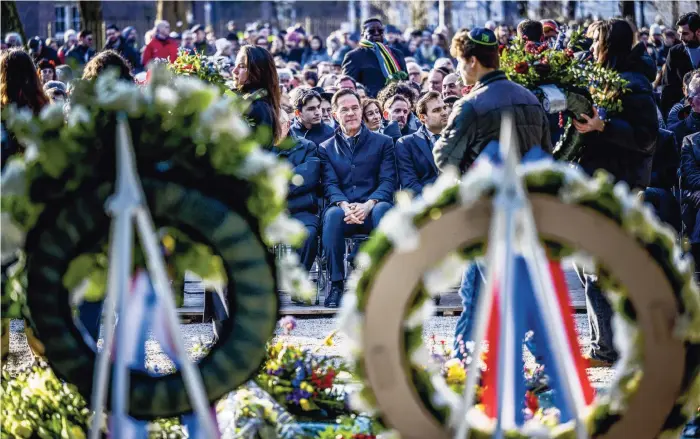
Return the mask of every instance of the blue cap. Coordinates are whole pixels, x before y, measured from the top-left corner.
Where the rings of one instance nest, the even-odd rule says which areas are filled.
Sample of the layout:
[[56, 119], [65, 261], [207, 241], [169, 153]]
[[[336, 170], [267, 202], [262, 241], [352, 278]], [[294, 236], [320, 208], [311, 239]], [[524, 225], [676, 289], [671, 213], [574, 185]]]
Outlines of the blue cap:
[[480, 28], [478, 27], [471, 30], [468, 35], [469, 39], [473, 42], [480, 45], [489, 46], [497, 46], [498, 42], [495, 35], [493, 31], [485, 28]]

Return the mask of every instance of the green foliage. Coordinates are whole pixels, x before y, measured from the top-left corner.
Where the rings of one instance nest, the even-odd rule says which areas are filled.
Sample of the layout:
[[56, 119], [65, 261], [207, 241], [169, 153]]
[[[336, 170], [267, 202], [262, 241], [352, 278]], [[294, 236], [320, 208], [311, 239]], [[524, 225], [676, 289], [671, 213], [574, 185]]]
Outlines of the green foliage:
[[[574, 53], [572, 46], [562, 51], [552, 49], [545, 45], [539, 45], [516, 38], [511, 46], [504, 48], [500, 58], [500, 66], [509, 79], [529, 89], [534, 89], [542, 85], [551, 84], [566, 88], [577, 88], [589, 91], [595, 105], [606, 110], [608, 114], [622, 111], [621, 95], [628, 91], [627, 86], [628, 82], [622, 78], [618, 72], [598, 65], [588, 61], [578, 61], [573, 57]], [[574, 40], [574, 45], [579, 44]]]

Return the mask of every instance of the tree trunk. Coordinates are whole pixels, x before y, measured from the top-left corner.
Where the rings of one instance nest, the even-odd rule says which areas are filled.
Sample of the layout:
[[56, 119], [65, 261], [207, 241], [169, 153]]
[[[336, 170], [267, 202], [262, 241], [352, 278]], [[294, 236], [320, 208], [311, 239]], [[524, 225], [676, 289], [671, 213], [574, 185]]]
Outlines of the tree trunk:
[[88, 30], [92, 31], [93, 39], [94, 43], [93, 48], [97, 51], [101, 50], [104, 45], [104, 24], [102, 16], [102, 1], [78, 1], [79, 6], [81, 25], [81, 30]]
[[172, 31], [182, 32], [187, 26], [187, 15], [189, 4], [191, 2], [181, 1], [172, 1], [158, 0], [157, 5], [157, 20], [164, 20], [169, 22], [171, 30]]
[[675, 29], [675, 25], [679, 18], [679, 3], [677, 0], [673, 0], [672, 2], [671, 0], [671, 8], [672, 22], [670, 26], [673, 29]]
[[444, 20], [445, 24], [449, 31], [448, 34], [448, 41], [454, 34], [456, 29], [453, 29], [452, 8], [452, 0], [444, 0]]
[[422, 1], [416, 1], [410, 3], [411, 11], [411, 17], [412, 27], [415, 29], [425, 29], [427, 26], [427, 6], [428, 2]]
[[576, 11], [578, 2], [574, 0], [571, 0], [567, 1], [566, 11], [567, 17], [570, 20], [574, 20], [576, 17]]
[[623, 18], [628, 19], [633, 23], [636, 23], [636, 1], [621, 1], [621, 11]]
[[22, 38], [23, 43], [27, 42], [22, 23], [17, 10], [16, 1], [2, 1], [0, 3], [1, 7], [1, 21], [0, 26], [2, 34], [4, 35], [9, 32], [14, 32], [19, 33]]

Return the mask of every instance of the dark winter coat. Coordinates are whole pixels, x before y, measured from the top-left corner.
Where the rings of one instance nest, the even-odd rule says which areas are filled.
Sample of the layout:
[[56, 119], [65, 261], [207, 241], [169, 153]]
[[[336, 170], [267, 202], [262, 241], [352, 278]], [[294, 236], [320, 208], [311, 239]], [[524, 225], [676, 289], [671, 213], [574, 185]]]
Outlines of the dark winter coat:
[[682, 144], [684, 138], [688, 135], [693, 134], [700, 131], [700, 114], [691, 111], [689, 115], [683, 119], [673, 124], [668, 127], [669, 131], [673, 132], [676, 141], [678, 145]]
[[539, 101], [529, 90], [507, 79], [504, 72], [497, 70], [485, 75], [473, 88], [470, 93], [456, 102], [442, 136], [433, 149], [436, 166], [442, 170], [448, 166], [454, 166], [465, 172], [490, 142], [499, 140], [502, 115], [506, 112], [513, 113], [521, 156], [536, 145], [551, 153], [552, 149], [548, 119]]
[[[298, 185], [290, 183], [287, 201], [287, 207], [292, 217], [303, 212], [317, 216], [319, 211], [319, 198], [318, 200], [321, 170], [321, 163], [317, 153], [318, 149], [316, 145], [312, 142], [302, 138], [295, 138], [295, 146], [290, 149], [272, 149], [278, 156], [287, 160], [293, 168], [293, 173], [302, 177], [302, 183]], [[309, 215], [301, 215], [300, 218], [304, 218], [303, 222], [307, 225], [305, 219], [310, 220]], [[318, 225], [318, 216], [314, 223]]]
[[683, 189], [691, 191], [700, 191], [700, 133], [696, 133], [684, 138], [681, 149], [681, 173], [683, 181]]
[[96, 53], [94, 49], [88, 47], [88, 46], [77, 44], [67, 52], [65, 56], [66, 64], [73, 66], [78, 66], [82, 68], [88, 61], [94, 57]]
[[344, 201], [351, 203], [360, 202], [365, 202], [371, 199], [393, 203], [394, 193], [397, 187], [396, 167], [393, 141], [387, 136], [372, 132], [363, 126], [361, 130], [357, 144], [353, 149], [345, 139], [340, 129], [336, 131], [334, 137], [322, 143], [319, 147], [318, 153], [322, 164], [322, 182], [326, 199], [331, 205]]
[[274, 142], [273, 135], [275, 116], [271, 105], [266, 98], [260, 98], [253, 101], [250, 105], [247, 112], [247, 116], [253, 124], [253, 129], [256, 130], [260, 127], [267, 127], [269, 130], [269, 141], [267, 144], [261, 145], [263, 148], [268, 149], [272, 147]]
[[622, 112], [609, 117], [603, 132], [597, 131], [584, 135], [585, 149], [579, 163], [587, 172], [592, 173], [597, 169], [604, 169], [614, 176], [615, 180], [627, 182], [630, 187], [645, 188], [649, 183], [653, 156], [655, 149], [659, 126], [651, 82], [654, 78], [656, 70], [652, 59], [647, 55], [643, 45], [637, 45], [627, 58], [614, 67], [628, 83], [629, 91], [622, 95]]
[[331, 127], [324, 123], [311, 127], [311, 129], [306, 129], [302, 123], [298, 118], [295, 118], [290, 128], [295, 137], [303, 138], [312, 142], [317, 146], [334, 136], [335, 130]]
[[[383, 74], [377, 58], [373, 50], [368, 48], [359, 47], [346, 54], [342, 65], [343, 74], [350, 76], [367, 88], [369, 96], [376, 97], [377, 93], [385, 86], [386, 79]], [[397, 51], [390, 49], [396, 59], [401, 71], [406, 72], [406, 64], [403, 55]]]
[[[683, 84], [683, 76], [688, 72], [693, 70], [691, 60], [686, 50], [685, 45], [681, 43], [674, 46], [669, 50], [666, 60], [666, 66], [664, 75], [662, 79], [663, 88], [661, 95], [661, 110], [665, 118], [669, 113], [670, 109], [683, 98], [683, 94], [682, 90]], [[695, 66], [695, 68], [700, 68], [700, 66]]]
[[417, 195], [422, 193], [423, 189], [426, 185], [434, 183], [438, 176], [439, 172], [433, 157], [433, 141], [428, 137], [429, 133], [424, 128], [414, 133], [400, 138], [396, 143], [396, 152], [398, 172], [401, 189], [411, 191]]
[[137, 73], [143, 70], [141, 63], [141, 54], [122, 37], [120, 36], [114, 43], [106, 42], [104, 50], [113, 50], [119, 53], [122, 57], [128, 61], [132, 68], [133, 72]]

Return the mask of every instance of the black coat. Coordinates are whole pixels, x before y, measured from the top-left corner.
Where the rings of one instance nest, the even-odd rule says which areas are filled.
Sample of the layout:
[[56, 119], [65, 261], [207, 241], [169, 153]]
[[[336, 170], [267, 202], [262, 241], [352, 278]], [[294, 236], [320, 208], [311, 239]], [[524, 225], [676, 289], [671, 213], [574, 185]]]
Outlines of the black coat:
[[642, 45], [637, 45], [628, 58], [615, 68], [627, 82], [630, 91], [622, 95], [623, 112], [609, 117], [603, 132], [594, 132], [584, 135], [585, 149], [579, 163], [587, 172], [592, 173], [597, 169], [604, 169], [614, 176], [615, 180], [627, 182], [630, 187], [646, 188], [649, 183], [653, 156], [655, 149], [659, 126], [651, 82], [655, 75], [656, 68]]
[[675, 137], [675, 140], [678, 145], [682, 144], [683, 140], [686, 136], [700, 131], [700, 114], [691, 111], [689, 115], [683, 119], [669, 126], [668, 130], [672, 132]]
[[312, 142], [318, 146], [323, 142], [333, 137], [335, 130], [330, 126], [324, 123], [311, 127], [311, 129], [306, 129], [299, 119], [295, 119], [290, 128], [295, 137], [303, 138]]
[[312, 142], [302, 138], [295, 138], [296, 145], [289, 149], [281, 149], [273, 148], [273, 152], [277, 153], [279, 157], [286, 159], [292, 165], [294, 175], [300, 175], [303, 179], [300, 185], [290, 183], [287, 201], [287, 208], [292, 216], [304, 212], [317, 215], [319, 210], [319, 198], [318, 196], [320, 184], [321, 164], [318, 154], [318, 147]]
[[657, 141], [657, 146], [653, 158], [651, 178], [649, 186], [657, 188], [670, 189], [677, 185], [677, 174], [680, 164], [679, 150], [676, 142], [673, 133], [664, 129], [659, 129]]
[[700, 191], [700, 133], [696, 133], [684, 138], [681, 149], [681, 173], [683, 180], [683, 189], [691, 191]]
[[685, 48], [685, 45], [681, 43], [674, 46], [669, 50], [666, 60], [666, 66], [662, 84], [664, 85], [661, 95], [661, 110], [664, 117], [667, 117], [669, 112], [672, 107], [683, 98], [682, 85], [683, 76], [693, 69], [690, 58]]
[[396, 143], [396, 153], [398, 173], [401, 189], [411, 191], [417, 195], [421, 194], [426, 185], [434, 183], [438, 176], [439, 172], [434, 160], [432, 151], [433, 145], [431, 141], [427, 136], [425, 130], [420, 130], [412, 134], [400, 138]]
[[322, 165], [322, 182], [326, 198], [331, 205], [344, 201], [351, 203], [360, 202], [365, 202], [371, 199], [392, 203], [397, 186], [396, 165], [393, 141], [387, 136], [372, 132], [363, 126], [356, 146], [352, 150], [339, 128], [333, 137], [320, 145], [318, 152]]
[[104, 50], [113, 50], [117, 52], [124, 58], [128, 61], [131, 66], [134, 73], [140, 73], [143, 69], [141, 62], [141, 54], [122, 37], [120, 35], [119, 39], [113, 43], [106, 42]]
[[539, 146], [546, 152], [551, 153], [552, 149], [548, 120], [540, 102], [533, 93], [520, 85], [508, 80], [503, 71], [497, 70], [483, 76], [472, 89], [470, 93], [456, 102], [442, 136], [433, 148], [435, 162], [440, 170], [452, 165], [464, 173], [474, 162], [490, 142], [499, 140], [502, 115], [507, 112], [513, 114], [521, 157], [534, 146]]
[[[380, 90], [385, 86], [386, 79], [384, 76], [374, 51], [368, 48], [359, 47], [346, 54], [342, 65], [343, 74], [350, 76], [367, 88], [369, 96], [375, 97]], [[397, 51], [390, 49], [397, 61], [402, 72], [406, 72], [406, 64], [403, 55]]]
[[260, 127], [266, 127], [269, 131], [269, 141], [265, 144], [260, 146], [266, 149], [271, 148], [274, 143], [274, 137], [273, 133], [274, 127], [274, 113], [270, 104], [264, 97], [253, 101], [248, 109], [247, 116], [254, 124], [253, 129], [256, 130]]

